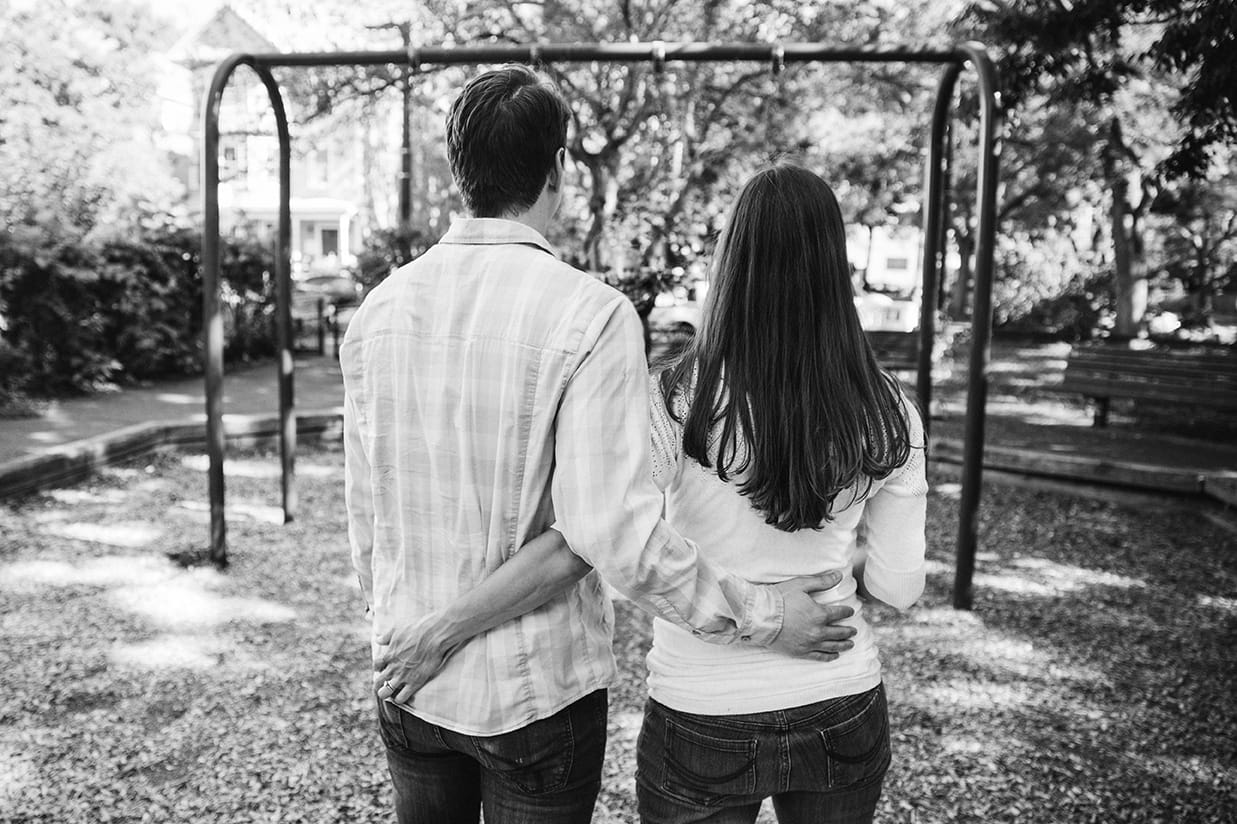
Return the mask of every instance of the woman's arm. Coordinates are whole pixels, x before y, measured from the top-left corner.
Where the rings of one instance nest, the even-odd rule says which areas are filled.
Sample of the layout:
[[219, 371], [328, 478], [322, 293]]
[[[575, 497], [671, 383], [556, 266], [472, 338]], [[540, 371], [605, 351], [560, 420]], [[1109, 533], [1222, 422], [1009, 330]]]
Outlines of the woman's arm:
[[439, 673], [459, 646], [473, 637], [541, 606], [576, 582], [592, 568], [571, 551], [559, 532], [549, 529], [526, 544], [492, 574], [449, 606], [428, 616], [413, 626], [387, 632], [375, 639], [381, 650], [374, 657], [375, 681], [380, 698], [393, 698], [396, 703], [407, 704], [421, 687]]
[[907, 463], [894, 472], [865, 504], [864, 514], [859, 526], [859, 549], [854, 564], [853, 573], [862, 596], [879, 600], [898, 609], [905, 609], [912, 605], [923, 592], [925, 581], [926, 519], [927, 486], [925, 460], [926, 452], [922, 422], [913, 405], [908, 401], [905, 405], [912, 451]]

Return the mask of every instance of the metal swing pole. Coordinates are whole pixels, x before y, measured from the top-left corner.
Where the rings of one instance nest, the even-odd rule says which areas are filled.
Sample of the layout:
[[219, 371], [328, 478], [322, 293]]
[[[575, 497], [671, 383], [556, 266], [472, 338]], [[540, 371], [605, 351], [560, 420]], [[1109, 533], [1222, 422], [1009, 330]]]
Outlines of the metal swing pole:
[[996, 221], [998, 132], [1000, 128], [998, 77], [984, 46], [972, 42], [950, 50], [912, 49], [830, 48], [814, 44], [619, 43], [615, 44], [541, 44], [522, 46], [442, 47], [400, 51], [234, 55], [219, 64], [206, 99], [204, 169], [204, 241], [203, 250], [207, 428], [211, 524], [211, 561], [226, 566], [224, 509], [222, 401], [223, 335], [219, 295], [218, 110], [223, 88], [236, 66], [246, 64], [258, 71], [271, 98], [281, 133], [280, 246], [277, 267], [280, 337], [280, 412], [283, 461], [285, 520], [290, 519], [293, 504], [292, 463], [295, 447], [295, 428], [292, 417], [292, 368], [288, 317], [290, 216], [288, 178], [289, 151], [282, 99], [268, 69], [277, 66], [373, 66], [409, 63], [452, 65], [512, 62], [697, 62], [720, 61], [829, 62], [904, 62], [948, 64], [940, 85], [935, 111], [925, 219], [924, 292], [921, 309], [921, 341], [917, 390], [926, 415], [930, 414], [932, 345], [936, 284], [943, 268], [944, 222], [948, 195], [941, 166], [945, 131], [953, 85], [964, 62], [970, 62], [978, 74], [980, 91], [979, 220], [961, 501], [954, 599], [957, 608], [970, 609], [982, 468], [987, 376], [992, 320], [991, 294]]
[[953, 92], [962, 67], [959, 63], [951, 63], [946, 68], [939, 81], [933, 116], [930, 139], [930, 150], [924, 199], [925, 205], [923, 263], [923, 276], [920, 313], [920, 343], [917, 360], [916, 390], [924, 425], [925, 441], [930, 433], [931, 417], [933, 350], [935, 340], [936, 310], [936, 293], [943, 276], [945, 226], [948, 212], [949, 196], [945, 172], [946, 158], [946, 135]]
[[203, 237], [202, 270], [203, 276], [204, 356], [210, 526], [209, 561], [221, 569], [227, 566], [224, 469], [225, 437], [223, 422], [224, 330], [220, 295], [219, 172], [219, 109], [226, 84], [238, 66], [247, 65], [256, 71], [267, 91], [274, 111], [280, 147], [280, 209], [276, 258], [277, 328], [279, 355], [280, 435], [283, 477], [283, 502], [285, 522], [291, 519], [295, 501], [292, 472], [295, 450], [295, 420], [292, 414], [293, 397], [290, 308], [290, 135], [281, 96], [268, 68], [251, 55], [233, 54], [218, 65], [208, 90], [204, 111], [203, 192]]
[[964, 456], [961, 489], [953, 603], [955, 608], [970, 610], [973, 605], [972, 584], [978, 538], [978, 514], [982, 480], [986, 401], [988, 390], [988, 373], [993, 316], [992, 309], [999, 147], [997, 138], [1001, 127], [1001, 117], [998, 78], [995, 66], [982, 46], [968, 42], [959, 49], [977, 71], [980, 95], [980, 130], [977, 188], [979, 218], [972, 314], [972, 335], [965, 423]]

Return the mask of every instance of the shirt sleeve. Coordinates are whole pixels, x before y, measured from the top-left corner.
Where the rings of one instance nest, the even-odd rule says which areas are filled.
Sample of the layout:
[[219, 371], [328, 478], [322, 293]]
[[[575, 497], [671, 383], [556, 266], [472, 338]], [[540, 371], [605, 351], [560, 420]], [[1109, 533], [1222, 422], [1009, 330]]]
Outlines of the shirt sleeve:
[[771, 587], [760, 587], [708, 564], [692, 543], [685, 540], [662, 519], [662, 496], [653, 481], [650, 453], [649, 399], [642, 330], [635, 309], [626, 301], [616, 301], [612, 311], [600, 313], [584, 338], [593, 341], [566, 384], [557, 418], [555, 464], [552, 492], [557, 524], [572, 550], [593, 566], [615, 589], [647, 609], [694, 634], [719, 643], [741, 640], [767, 645], [780, 633], [784, 604]]
[[373, 609], [373, 575], [372, 564], [374, 529], [374, 510], [370, 460], [365, 450], [360, 418], [352, 388], [345, 383], [343, 429], [345, 460], [344, 485], [349, 540], [353, 565], [359, 580], [362, 593], [369, 608]]
[[910, 456], [905, 464], [894, 472], [865, 504], [865, 511], [860, 527], [861, 539], [866, 543], [867, 561], [864, 567], [864, 585], [873, 596], [899, 609], [906, 609], [921, 596], [925, 583], [926, 519], [927, 482], [926, 477], [926, 443], [922, 420], [913, 403], [904, 400], [911, 446]]

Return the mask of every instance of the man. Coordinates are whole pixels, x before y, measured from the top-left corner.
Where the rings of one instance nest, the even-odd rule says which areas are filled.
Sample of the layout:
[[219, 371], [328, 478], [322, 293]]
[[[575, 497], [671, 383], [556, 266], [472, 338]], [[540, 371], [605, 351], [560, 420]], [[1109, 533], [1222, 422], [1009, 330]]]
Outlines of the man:
[[588, 822], [599, 787], [606, 728], [606, 689], [616, 673], [611, 643], [612, 611], [597, 574], [646, 608], [712, 641], [766, 644], [791, 654], [831, 656], [847, 647], [850, 628], [829, 626], [851, 610], [818, 606], [808, 594], [837, 582], [832, 576], [774, 588], [757, 586], [711, 567], [661, 519], [662, 503], [650, 470], [647, 387], [641, 325], [632, 306], [618, 291], [558, 260], [544, 236], [563, 196], [569, 110], [556, 89], [526, 67], [507, 67], [475, 77], [456, 99], [448, 118], [448, 153], [454, 177], [472, 218], [457, 221], [436, 246], [376, 287], [353, 318], [340, 353], [345, 385], [346, 494], [353, 559], [373, 615], [378, 662], [412, 655], [424, 623], [502, 565], [522, 544], [554, 523], [577, 556], [528, 584], [524, 615], [489, 616], [507, 622], [460, 645], [440, 674], [415, 691], [399, 683], [379, 689], [379, 720], [401, 822], [476, 822], [481, 805], [487, 822]]

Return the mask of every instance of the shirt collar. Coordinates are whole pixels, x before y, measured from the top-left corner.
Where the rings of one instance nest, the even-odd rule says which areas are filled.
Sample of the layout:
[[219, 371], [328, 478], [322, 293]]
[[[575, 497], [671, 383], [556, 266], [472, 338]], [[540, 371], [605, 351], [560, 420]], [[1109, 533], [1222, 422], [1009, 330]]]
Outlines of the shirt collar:
[[456, 218], [439, 242], [444, 244], [475, 245], [519, 244], [533, 246], [542, 250], [557, 258], [558, 254], [554, 247], [536, 230], [522, 223], [500, 218]]

